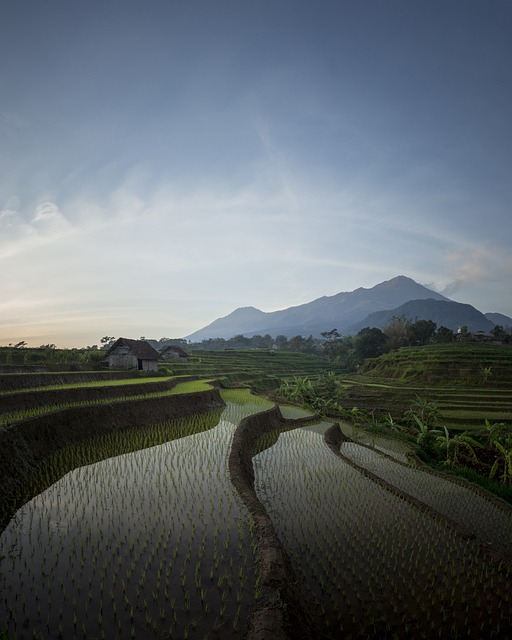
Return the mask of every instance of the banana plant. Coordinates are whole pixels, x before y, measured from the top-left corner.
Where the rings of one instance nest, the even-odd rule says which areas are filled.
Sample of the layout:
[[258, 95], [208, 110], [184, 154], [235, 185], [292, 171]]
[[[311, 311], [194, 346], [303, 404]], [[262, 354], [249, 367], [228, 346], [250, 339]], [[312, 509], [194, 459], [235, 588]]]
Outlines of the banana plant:
[[444, 434], [438, 435], [436, 437], [436, 441], [441, 448], [445, 450], [446, 454], [445, 464], [457, 466], [459, 460], [459, 456], [461, 449], [465, 450], [476, 463], [478, 460], [474, 448], [482, 448], [483, 445], [471, 436], [469, 435], [467, 431], [451, 436], [446, 426], [443, 426]]
[[497, 450], [499, 454], [491, 469], [489, 476], [490, 478], [494, 478], [499, 468], [500, 462], [501, 461], [503, 465], [503, 471], [500, 477], [501, 481], [505, 484], [508, 484], [512, 482], [512, 438], [509, 438], [507, 444], [503, 444], [498, 441], [494, 441], [494, 446]]
[[289, 381], [290, 380], [284, 379], [281, 383], [276, 392], [278, 396], [282, 396], [288, 398], [290, 398], [292, 393], [292, 387]]
[[307, 376], [303, 378], [295, 375], [293, 382], [294, 387], [293, 387], [291, 395], [292, 398], [304, 401], [309, 401], [314, 394], [312, 382]]
[[488, 442], [492, 445], [496, 442], [500, 442], [502, 445], [507, 444], [508, 440], [512, 440], [512, 427], [503, 422], [499, 422], [491, 424], [486, 418], [485, 422]]
[[405, 431], [404, 426], [394, 420], [392, 414], [388, 412], [386, 415], [382, 416], [380, 420], [381, 424], [390, 429], [397, 432], [401, 432]]
[[433, 453], [432, 448], [433, 450], [434, 439], [439, 432], [439, 430], [430, 428], [429, 424], [418, 416], [418, 415], [411, 413], [411, 417], [416, 425], [416, 441], [419, 446], [426, 451]]
[[437, 404], [426, 399], [416, 395], [416, 399], [405, 413], [405, 416], [410, 422], [418, 424], [418, 419], [423, 423], [428, 425], [429, 428], [434, 427], [438, 424], [440, 417], [440, 413]]

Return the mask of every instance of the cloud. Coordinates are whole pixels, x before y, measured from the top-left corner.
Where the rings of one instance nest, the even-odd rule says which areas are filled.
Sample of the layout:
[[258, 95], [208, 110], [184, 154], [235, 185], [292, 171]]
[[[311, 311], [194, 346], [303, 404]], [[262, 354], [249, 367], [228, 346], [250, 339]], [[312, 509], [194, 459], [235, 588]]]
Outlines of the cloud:
[[454, 275], [454, 278], [444, 285], [440, 292], [444, 295], [450, 296], [456, 293], [464, 287], [479, 284], [490, 278], [489, 264], [490, 254], [488, 250], [484, 247], [479, 247], [467, 252], [458, 251], [450, 254], [446, 257], [447, 266]]
[[60, 211], [56, 203], [50, 201], [46, 201], [39, 204], [36, 208], [31, 223], [32, 227], [39, 233], [40, 237], [51, 235], [58, 235], [69, 230], [70, 226], [65, 216]]

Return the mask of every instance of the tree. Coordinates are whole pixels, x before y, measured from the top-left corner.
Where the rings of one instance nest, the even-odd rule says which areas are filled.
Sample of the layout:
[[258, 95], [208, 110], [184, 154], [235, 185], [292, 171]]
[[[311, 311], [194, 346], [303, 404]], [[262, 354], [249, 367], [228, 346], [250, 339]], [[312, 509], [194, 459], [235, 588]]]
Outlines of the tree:
[[454, 337], [452, 330], [444, 326], [440, 326], [437, 331], [433, 337], [433, 341], [437, 343], [449, 343], [453, 341]]
[[502, 325], [495, 325], [495, 326], [491, 331], [490, 333], [498, 339], [507, 342], [510, 336]]
[[337, 348], [341, 342], [341, 334], [335, 329], [331, 329], [333, 330], [321, 332], [322, 337], [326, 340], [323, 345], [323, 352], [329, 359], [333, 360], [336, 358], [338, 349]]
[[329, 372], [321, 374], [318, 378], [316, 386], [319, 392], [324, 396], [331, 398], [335, 396], [338, 390], [336, 375], [333, 371], [329, 371]]
[[230, 347], [237, 348], [246, 348], [250, 346], [251, 340], [250, 338], [246, 337], [242, 334], [238, 334], [229, 340], [230, 346]]
[[56, 346], [56, 345], [52, 343], [50, 344], [42, 345], [39, 347], [44, 353], [45, 357], [45, 361], [49, 363], [55, 360]]
[[388, 338], [381, 329], [367, 327], [359, 331], [354, 342], [354, 349], [355, 355], [358, 361], [362, 361], [367, 358], [377, 357], [383, 353], [384, 353]]
[[466, 324], [465, 326], [460, 327], [457, 332], [457, 339], [464, 342], [467, 342], [471, 340], [471, 335]]
[[337, 340], [337, 339], [341, 338], [341, 334], [336, 330], [338, 329], [331, 329], [333, 330], [322, 332], [321, 334], [323, 338], [327, 341]]
[[278, 335], [275, 339], [275, 343], [278, 348], [285, 348], [288, 342], [288, 340], [286, 336], [281, 334], [282, 335]]
[[499, 422], [491, 424], [487, 419], [485, 420], [487, 440], [490, 445], [493, 446], [495, 442], [500, 442], [502, 445], [512, 441], [512, 425], [503, 422]]
[[413, 323], [407, 326], [407, 333], [409, 344], [414, 345], [424, 345], [429, 343], [436, 330], [436, 324], [434, 321], [421, 319], [422, 320], [417, 320]]
[[393, 316], [383, 330], [388, 339], [388, 345], [389, 349], [397, 349], [401, 347], [409, 345], [408, 331], [409, 321], [403, 316]]
[[287, 350], [300, 352], [305, 353], [309, 353], [314, 352], [316, 348], [314, 340], [311, 334], [307, 339], [300, 335], [298, 335], [293, 337], [288, 341]]
[[490, 376], [492, 376], [492, 366], [483, 366], [480, 368], [483, 378], [483, 382], [486, 384]]
[[257, 334], [250, 338], [250, 346], [257, 348], [270, 348], [274, 342], [272, 338], [268, 333], [264, 336]]

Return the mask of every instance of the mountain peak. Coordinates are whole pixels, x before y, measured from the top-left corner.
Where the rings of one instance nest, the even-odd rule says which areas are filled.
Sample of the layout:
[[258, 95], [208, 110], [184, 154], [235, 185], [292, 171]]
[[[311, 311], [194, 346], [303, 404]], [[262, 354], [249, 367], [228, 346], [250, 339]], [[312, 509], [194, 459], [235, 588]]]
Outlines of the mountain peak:
[[351, 292], [344, 292], [316, 299], [311, 302], [273, 312], [264, 312], [252, 306], [238, 308], [224, 318], [219, 318], [206, 327], [188, 336], [188, 340], [197, 341], [212, 338], [229, 338], [242, 334], [248, 337], [258, 334], [285, 335], [289, 338], [298, 335], [320, 337], [322, 332], [335, 328], [341, 333], [348, 331], [352, 326], [365, 319], [369, 314], [380, 311], [392, 310], [411, 300], [422, 300], [428, 299], [448, 301], [449, 299], [403, 275], [399, 275], [387, 281], [382, 282], [371, 288], [359, 288]]

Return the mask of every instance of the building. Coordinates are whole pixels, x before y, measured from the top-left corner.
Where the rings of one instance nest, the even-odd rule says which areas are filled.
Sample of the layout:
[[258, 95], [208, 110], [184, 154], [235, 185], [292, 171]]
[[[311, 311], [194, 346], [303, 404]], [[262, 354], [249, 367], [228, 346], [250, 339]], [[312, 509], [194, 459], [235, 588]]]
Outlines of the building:
[[135, 340], [124, 338], [118, 338], [109, 349], [103, 362], [104, 366], [109, 368], [126, 369], [142, 371], [157, 371], [159, 354], [149, 343], [143, 340]]
[[189, 357], [187, 353], [180, 347], [176, 345], [171, 345], [164, 348], [160, 353], [160, 357], [164, 360], [178, 360], [176, 359], [184, 360]]

